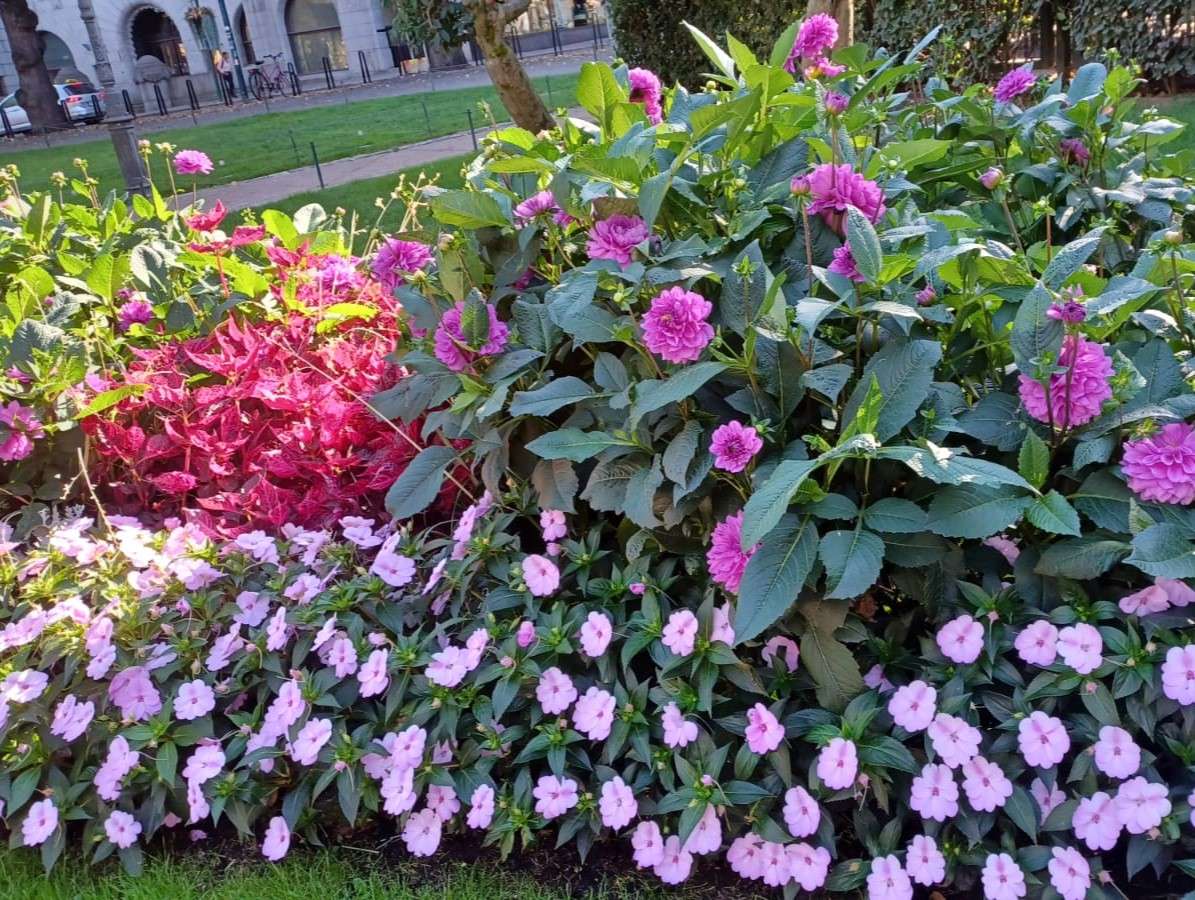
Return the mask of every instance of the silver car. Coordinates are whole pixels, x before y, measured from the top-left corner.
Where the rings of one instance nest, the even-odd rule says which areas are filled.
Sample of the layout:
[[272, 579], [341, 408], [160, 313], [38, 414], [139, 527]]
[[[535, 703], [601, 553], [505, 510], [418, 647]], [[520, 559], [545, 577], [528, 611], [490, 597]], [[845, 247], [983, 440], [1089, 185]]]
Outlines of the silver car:
[[[100, 122], [106, 114], [105, 95], [88, 82], [72, 81], [54, 86], [67, 117], [72, 124], [86, 124]], [[19, 104], [19, 90], [0, 99], [0, 105], [12, 133], [31, 132], [32, 127], [25, 109]], [[3, 122], [0, 120], [0, 134], [4, 134]]]

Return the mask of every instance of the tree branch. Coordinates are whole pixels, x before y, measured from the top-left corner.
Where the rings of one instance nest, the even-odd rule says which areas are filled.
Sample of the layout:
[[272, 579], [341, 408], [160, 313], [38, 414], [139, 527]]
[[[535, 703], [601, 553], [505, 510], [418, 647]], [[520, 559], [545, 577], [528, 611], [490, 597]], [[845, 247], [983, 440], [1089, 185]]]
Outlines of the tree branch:
[[532, 0], [502, 0], [497, 4], [502, 25], [505, 26], [528, 10]]

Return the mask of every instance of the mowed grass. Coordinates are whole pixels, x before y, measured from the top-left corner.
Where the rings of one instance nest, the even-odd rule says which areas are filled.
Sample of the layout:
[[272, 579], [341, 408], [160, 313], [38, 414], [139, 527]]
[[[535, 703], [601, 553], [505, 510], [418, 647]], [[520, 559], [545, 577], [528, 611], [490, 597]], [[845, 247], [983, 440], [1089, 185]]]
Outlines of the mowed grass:
[[405, 212], [401, 202], [390, 201], [382, 212], [376, 202], [380, 197], [385, 203], [403, 175], [410, 181], [417, 179], [421, 171], [427, 178], [438, 177], [438, 185], [448, 189], [460, 187], [463, 183], [461, 170], [471, 157], [471, 153], [447, 158], [433, 163], [396, 172], [392, 174], [358, 181], [336, 187], [299, 193], [282, 200], [267, 204], [260, 209], [277, 209], [291, 215], [300, 208], [311, 203], [317, 203], [330, 213], [339, 208], [345, 211], [344, 222], [349, 223], [355, 214], [357, 230], [368, 230], [376, 225], [384, 232], [396, 231]]
[[5, 900], [313, 900], [566, 900], [675, 900], [678, 896], [693, 900], [711, 900], [726, 896], [725, 890], [709, 885], [670, 892], [633, 874], [615, 876], [607, 883], [586, 887], [561, 881], [545, 885], [543, 874], [521, 873], [514, 867], [447, 859], [432, 866], [379, 861], [375, 853], [342, 848], [315, 852], [295, 852], [279, 865], [256, 858], [231, 860], [200, 850], [181, 856], [149, 855], [140, 877], [127, 876], [113, 860], [88, 869], [77, 857], [65, 857], [49, 876], [44, 875], [36, 853], [0, 850], [0, 896]]
[[[467, 130], [470, 111], [480, 132], [489, 124], [478, 109], [478, 102], [488, 102], [497, 121], [508, 118], [491, 85], [471, 88], [388, 97], [293, 111], [271, 113], [219, 123], [151, 131], [150, 120], [139, 120], [142, 138], [206, 152], [216, 164], [213, 174], [198, 178], [198, 187], [218, 185], [312, 164], [311, 145], [314, 141], [321, 162], [389, 149], [426, 139]], [[72, 177], [79, 174], [72, 162], [78, 157], [87, 160], [89, 173], [100, 180], [102, 189], [120, 185], [120, 177], [111, 142], [107, 138], [59, 147], [37, 149], [35, 141], [0, 151], [0, 165], [15, 163], [20, 168], [23, 191], [44, 189], [52, 172], [61, 171]], [[551, 76], [549, 93], [547, 76], [535, 79], [538, 90], [554, 106], [571, 105], [576, 91], [577, 75]], [[167, 185], [162, 157], [155, 154], [155, 178]], [[179, 188], [191, 188], [191, 177], [179, 178]]]
[[1161, 114], [1184, 122], [1187, 126], [1177, 139], [1164, 147], [1168, 151], [1176, 151], [1186, 149], [1195, 150], [1195, 95], [1187, 94], [1172, 98], [1141, 98], [1142, 107], [1157, 106]]

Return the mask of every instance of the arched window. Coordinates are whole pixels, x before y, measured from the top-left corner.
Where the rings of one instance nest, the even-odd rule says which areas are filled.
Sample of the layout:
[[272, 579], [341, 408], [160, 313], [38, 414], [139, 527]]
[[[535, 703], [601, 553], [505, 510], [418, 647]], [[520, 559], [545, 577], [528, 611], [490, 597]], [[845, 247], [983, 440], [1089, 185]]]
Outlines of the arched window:
[[285, 20], [293, 55], [298, 72], [304, 74], [321, 72], [323, 67], [322, 59], [326, 57], [333, 69], [344, 69], [348, 68], [346, 51], [334, 0], [289, 0], [286, 7]]
[[76, 67], [71, 50], [63, 40], [51, 32], [38, 30], [37, 34], [42, 46], [42, 57], [52, 79], [56, 77], [60, 71], [66, 70], [74, 71]]
[[146, 7], [135, 14], [131, 25], [132, 37], [135, 57], [150, 56], [156, 57], [177, 74], [185, 74], [189, 72], [185, 50], [179, 31], [170, 18], [160, 10]]
[[251, 35], [249, 30], [246, 13], [243, 8], [237, 12], [236, 22], [238, 34], [242, 49], [243, 63], [250, 64], [257, 62]]

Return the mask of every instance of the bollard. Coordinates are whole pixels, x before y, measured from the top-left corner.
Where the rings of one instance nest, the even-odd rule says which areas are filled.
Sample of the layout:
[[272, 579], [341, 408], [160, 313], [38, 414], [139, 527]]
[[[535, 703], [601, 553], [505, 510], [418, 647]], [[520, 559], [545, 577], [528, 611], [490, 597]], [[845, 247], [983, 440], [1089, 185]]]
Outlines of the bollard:
[[425, 101], [420, 100], [425, 117], [425, 121], [429, 139], [433, 136], [430, 115]]
[[593, 45], [593, 50], [594, 60], [597, 61], [599, 56], [600, 40], [600, 34], [596, 17], [592, 23]]
[[11, 123], [5, 110], [1, 105], [0, 108], [0, 123], [3, 127], [3, 133], [6, 138], [12, 138], [16, 135], [12, 128]]
[[293, 94], [297, 96], [301, 95], [302, 91], [301, 85], [293, 64], [288, 62], [287, 66]]
[[188, 96], [188, 101], [192, 112], [200, 110], [200, 104], [192, 81], [189, 78], [184, 80]]
[[310, 145], [319, 184], [321, 190], [325, 188], [325, 184], [317, 152], [315, 143], [311, 141]]
[[166, 116], [168, 113], [168, 109], [163, 95], [158, 83], [155, 82], [152, 87], [158, 109], [161, 116]]
[[121, 92], [124, 105], [127, 113], [130, 118], [136, 118], [135, 110], [129, 93], [127, 89], [122, 89]]
[[478, 151], [478, 143], [472, 114], [471, 110], [466, 109], [466, 114], [468, 118], [469, 128], [474, 151]]
[[321, 58], [326, 82], [328, 90], [333, 90], [335, 87], [335, 81], [329, 58], [325, 56]]
[[372, 78], [367, 59], [364, 51], [359, 50], [357, 54], [362, 78], [362, 84], [372, 83]]

